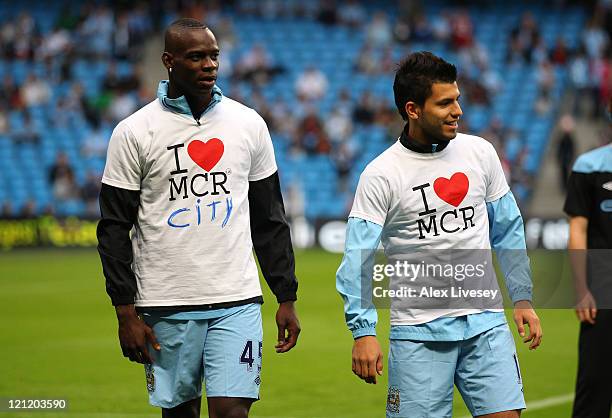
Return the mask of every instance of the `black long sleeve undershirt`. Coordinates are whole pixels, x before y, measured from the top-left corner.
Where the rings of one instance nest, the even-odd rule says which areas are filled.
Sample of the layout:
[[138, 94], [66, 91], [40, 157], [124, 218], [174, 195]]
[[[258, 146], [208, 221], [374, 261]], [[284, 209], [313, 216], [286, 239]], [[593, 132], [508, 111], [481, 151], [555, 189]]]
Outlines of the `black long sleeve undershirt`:
[[295, 261], [290, 234], [290, 229], [285, 214], [278, 173], [276, 172], [270, 176], [262, 180], [250, 182], [248, 196], [250, 212], [251, 234], [254, 249], [258, 259], [262, 273], [268, 285], [280, 303], [287, 301], [295, 301], [297, 297], [298, 282], [295, 273]]
[[137, 219], [140, 196], [140, 191], [133, 191], [102, 184], [99, 201], [101, 213], [101, 219], [97, 227], [98, 249], [106, 282], [106, 290], [111, 299], [113, 305], [134, 304], [137, 288], [136, 279], [131, 267], [133, 256], [130, 232]]
[[[278, 176], [276, 172], [270, 177], [249, 183], [249, 200], [252, 242], [264, 277], [279, 303], [298, 299], [296, 294], [298, 285], [295, 275], [295, 263], [288, 224], [286, 220]], [[106, 281], [106, 290], [114, 305], [133, 304], [137, 289], [136, 279], [131, 267], [133, 256], [130, 232], [137, 219], [140, 196], [140, 192], [123, 189], [103, 184], [100, 194], [101, 219], [97, 227], [98, 248]], [[189, 307], [195, 309], [203, 308], [208, 309], [231, 306], [232, 302], [220, 304]], [[236, 301], [239, 305], [250, 301]]]

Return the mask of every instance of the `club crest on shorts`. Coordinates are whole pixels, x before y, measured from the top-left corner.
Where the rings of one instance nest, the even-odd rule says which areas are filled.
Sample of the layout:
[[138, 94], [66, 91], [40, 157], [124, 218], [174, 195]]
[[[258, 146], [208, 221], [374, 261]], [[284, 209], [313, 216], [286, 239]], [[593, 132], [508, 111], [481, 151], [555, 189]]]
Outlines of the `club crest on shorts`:
[[259, 386], [261, 383], [261, 365], [258, 365], [258, 368], [257, 375], [254, 381], [257, 386]]
[[388, 412], [393, 413], [400, 413], [400, 389], [396, 387], [389, 387], [387, 400], [387, 404], [386, 408]]
[[145, 368], [146, 382], [148, 392], [153, 392], [155, 389], [155, 384], [154, 369], [152, 364], [145, 364]]

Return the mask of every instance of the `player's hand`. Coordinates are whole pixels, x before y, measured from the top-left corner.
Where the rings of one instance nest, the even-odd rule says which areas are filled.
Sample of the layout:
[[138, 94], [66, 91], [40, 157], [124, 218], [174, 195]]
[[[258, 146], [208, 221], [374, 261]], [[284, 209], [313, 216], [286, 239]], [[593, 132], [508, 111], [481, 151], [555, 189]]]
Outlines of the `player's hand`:
[[161, 349], [153, 331], [137, 314], [133, 305], [117, 305], [116, 309], [118, 321], [118, 329], [119, 339], [123, 355], [132, 361], [143, 364], [152, 364], [153, 360], [148, 350], [147, 342], [157, 351]]
[[577, 297], [578, 301], [575, 311], [577, 316], [581, 322], [587, 322], [591, 324], [595, 324], [595, 320], [597, 313], [597, 308], [595, 300], [589, 290], [583, 290], [585, 291], [579, 292]]
[[287, 301], [281, 303], [276, 314], [276, 319], [278, 330], [278, 342], [275, 347], [277, 353], [283, 353], [289, 351], [296, 345], [301, 329], [293, 301]]
[[352, 352], [352, 368], [353, 372], [367, 383], [372, 384], [376, 384], [376, 375], [382, 375], [383, 365], [383, 358], [379, 343], [375, 336], [364, 336], [355, 339]]
[[[533, 350], [540, 345], [542, 337], [542, 330], [540, 320], [529, 301], [518, 301], [514, 307], [514, 318], [519, 334], [523, 339], [523, 343], [531, 342], [528, 349]], [[527, 324], [529, 328], [529, 333], [526, 337], [525, 328], [525, 324]]]

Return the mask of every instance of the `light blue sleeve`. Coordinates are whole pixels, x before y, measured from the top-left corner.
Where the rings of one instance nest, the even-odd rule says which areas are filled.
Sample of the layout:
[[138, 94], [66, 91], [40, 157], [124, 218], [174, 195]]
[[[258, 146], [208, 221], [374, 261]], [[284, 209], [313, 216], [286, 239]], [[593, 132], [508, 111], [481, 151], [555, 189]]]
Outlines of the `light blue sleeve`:
[[[371, 287], [371, 280], [362, 282], [362, 271], [372, 272], [376, 250], [380, 242], [382, 233], [382, 226], [359, 218], [352, 217], [348, 219], [344, 256], [336, 275], [336, 287], [344, 302], [345, 319], [349, 329], [352, 333], [354, 338], [370, 335], [376, 336], [377, 312], [371, 300], [371, 289], [363, 288], [362, 284]], [[367, 294], [369, 298], [361, 298]]]
[[530, 267], [526, 249], [523, 221], [516, 201], [511, 190], [502, 197], [492, 202], [486, 202], [489, 222], [489, 230], [491, 246], [496, 253], [508, 290], [512, 303], [523, 300], [532, 301], [532, 284]]

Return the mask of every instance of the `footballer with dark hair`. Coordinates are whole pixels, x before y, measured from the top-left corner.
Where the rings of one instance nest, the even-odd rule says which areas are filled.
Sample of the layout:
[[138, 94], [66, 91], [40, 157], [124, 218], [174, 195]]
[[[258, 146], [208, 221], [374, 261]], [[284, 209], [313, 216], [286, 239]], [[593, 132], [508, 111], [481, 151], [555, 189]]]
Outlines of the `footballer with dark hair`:
[[[369, 164], [361, 175], [348, 222], [344, 257], [337, 273], [337, 288], [343, 299], [346, 321], [354, 339], [352, 358], [353, 372], [368, 383], [376, 383], [377, 375], [382, 375], [382, 353], [376, 337], [377, 313], [369, 291], [375, 251], [381, 241], [388, 260], [410, 260], [419, 264], [445, 257], [459, 257], [465, 249], [491, 263], [491, 248], [497, 252], [508, 290], [514, 306], [514, 318], [520, 335], [534, 350], [540, 343], [542, 335], [539, 319], [531, 305], [532, 286], [521, 215], [505, 178], [500, 161], [493, 146], [482, 138], [457, 132], [462, 113], [456, 67], [430, 52], [417, 52], [406, 57], [397, 70], [393, 87], [398, 112], [407, 123], [398, 140]], [[420, 296], [433, 304], [420, 305], [395, 297], [390, 300], [391, 320], [387, 417], [452, 417], [453, 385], [457, 387], [473, 416], [516, 418], [525, 406], [521, 376], [514, 342], [504, 315], [501, 298], [481, 303], [459, 299], [452, 303], [422, 290]], [[450, 277], [436, 276], [432, 278], [468, 285], [457, 269]], [[401, 290], [399, 273], [389, 277], [391, 290]], [[420, 273], [407, 282], [415, 286], [430, 278]], [[499, 289], [472, 289], [485, 294], [497, 295]], [[489, 282], [498, 287], [494, 272], [491, 268]], [[525, 323], [530, 331], [526, 336]]]
[[123, 355], [132, 361], [144, 364], [150, 403], [162, 408], [162, 416], [169, 418], [199, 418], [203, 379], [205, 383], [209, 417], [214, 418], [247, 418], [251, 404], [259, 398], [262, 349], [261, 291], [256, 263], [252, 253], [254, 248], [264, 276], [279, 304], [276, 319], [278, 327], [277, 353], [289, 351], [296, 344], [300, 328], [294, 305], [297, 289], [293, 251], [284, 209], [272, 142], [265, 122], [255, 111], [223, 95], [216, 83], [220, 51], [213, 33], [198, 20], [181, 18], [167, 27], [162, 61], [169, 78], [160, 82], [156, 99], [119, 123], [110, 138], [100, 197], [101, 220], [98, 226], [99, 251], [106, 280], [106, 289], [117, 312], [119, 339]]

